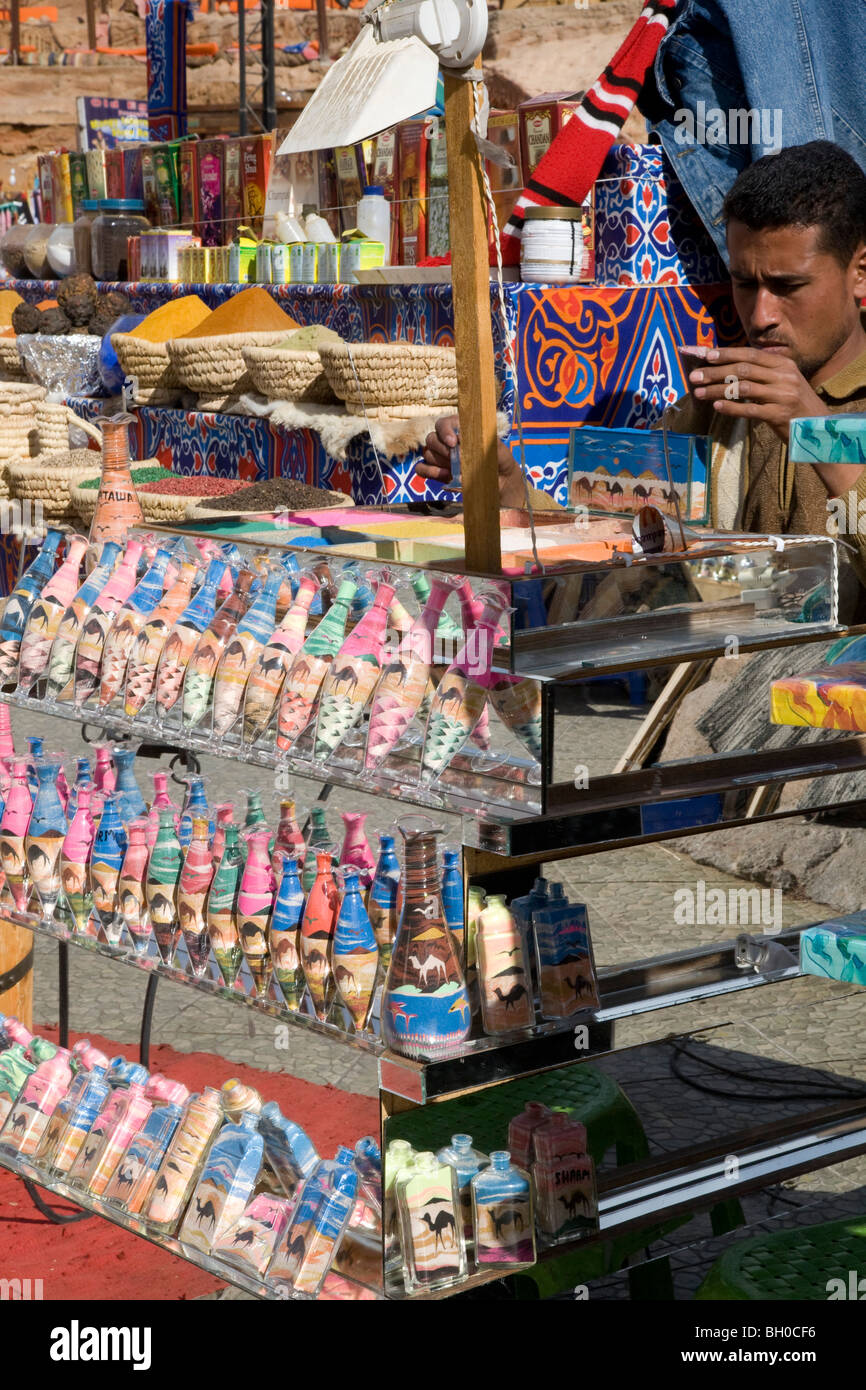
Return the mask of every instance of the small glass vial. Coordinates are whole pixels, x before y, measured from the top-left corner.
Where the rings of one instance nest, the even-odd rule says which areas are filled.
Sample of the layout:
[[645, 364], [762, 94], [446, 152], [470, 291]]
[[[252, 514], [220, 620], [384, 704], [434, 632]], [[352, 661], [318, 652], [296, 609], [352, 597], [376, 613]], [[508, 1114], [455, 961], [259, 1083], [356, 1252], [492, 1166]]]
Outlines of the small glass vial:
[[395, 1186], [397, 1179], [405, 1169], [413, 1165], [416, 1154], [412, 1145], [407, 1140], [395, 1139], [388, 1144], [384, 1155], [383, 1172], [383, 1228], [386, 1268], [394, 1269], [400, 1261], [399, 1219], [397, 1211]]
[[475, 1234], [475, 1260], [479, 1269], [501, 1268], [506, 1269], [534, 1264], [536, 1256], [532, 1186], [528, 1173], [511, 1164], [509, 1151], [493, 1151], [490, 1156], [490, 1165], [471, 1180], [471, 1187]]
[[404, 1282], [408, 1292], [427, 1291], [455, 1284], [466, 1277], [467, 1266], [457, 1173], [453, 1167], [440, 1161], [433, 1152], [418, 1153], [412, 1167], [403, 1171], [396, 1180], [396, 1200], [400, 1220]]
[[446, 1163], [453, 1167], [457, 1174], [463, 1220], [464, 1238], [467, 1246], [467, 1250], [471, 1250], [474, 1240], [474, 1227], [472, 1207], [471, 1180], [489, 1163], [488, 1156], [472, 1148], [472, 1137], [465, 1134], [452, 1135], [450, 1146], [444, 1147], [436, 1154], [439, 1161]]

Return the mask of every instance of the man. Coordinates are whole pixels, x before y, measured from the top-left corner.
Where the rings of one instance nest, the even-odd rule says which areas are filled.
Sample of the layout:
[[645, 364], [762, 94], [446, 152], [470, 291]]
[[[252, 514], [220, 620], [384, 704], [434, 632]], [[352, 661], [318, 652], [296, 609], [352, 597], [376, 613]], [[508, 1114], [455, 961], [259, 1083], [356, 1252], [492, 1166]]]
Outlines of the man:
[[[866, 501], [866, 468], [862, 465], [792, 465], [786, 453], [790, 420], [799, 416], [866, 412], [866, 333], [858, 302], [866, 296], [866, 175], [849, 155], [831, 142], [817, 141], [761, 158], [738, 177], [724, 204], [734, 303], [746, 334], [747, 346], [698, 351], [689, 363], [689, 396], [682, 398], [672, 427], [679, 432], [712, 435], [711, 520], [718, 528], [771, 533], [827, 534], [828, 500], [853, 490]], [[420, 474], [444, 482], [450, 477], [449, 452], [456, 439], [457, 416], [443, 418], [427, 440]], [[499, 453], [501, 502], [508, 507], [525, 506], [525, 489], [518, 462], [504, 444]], [[866, 574], [866, 535], [849, 537], [857, 545], [861, 568]], [[532, 489], [532, 503], [549, 507], [552, 501]]]

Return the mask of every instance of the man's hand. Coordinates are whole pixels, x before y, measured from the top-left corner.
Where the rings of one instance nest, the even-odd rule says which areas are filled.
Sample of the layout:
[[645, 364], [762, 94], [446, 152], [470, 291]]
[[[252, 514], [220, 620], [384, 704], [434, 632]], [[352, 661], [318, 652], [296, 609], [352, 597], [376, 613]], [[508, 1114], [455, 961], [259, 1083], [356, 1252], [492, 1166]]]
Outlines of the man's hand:
[[767, 422], [787, 445], [791, 418], [827, 414], [826, 405], [802, 375], [791, 357], [780, 351], [742, 347], [710, 349], [706, 355], [706, 364], [689, 372], [690, 389], [697, 400], [711, 401], [719, 414]]
[[[425, 442], [424, 455], [425, 462], [416, 466], [419, 476], [445, 484], [451, 482], [450, 450], [458, 444], [459, 417], [455, 415], [443, 417], [437, 421], [435, 431], [429, 434]], [[523, 479], [519, 465], [508, 447], [500, 441], [498, 450], [500, 506], [507, 508], [523, 508], [525, 504], [525, 493]]]

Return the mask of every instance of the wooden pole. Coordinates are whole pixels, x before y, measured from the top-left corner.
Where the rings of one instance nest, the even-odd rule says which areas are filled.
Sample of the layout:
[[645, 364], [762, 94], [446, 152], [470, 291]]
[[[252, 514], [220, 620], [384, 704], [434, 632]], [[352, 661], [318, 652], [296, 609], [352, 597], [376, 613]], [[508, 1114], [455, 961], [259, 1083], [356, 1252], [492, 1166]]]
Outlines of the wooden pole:
[[319, 45], [319, 60], [328, 59], [328, 29], [326, 0], [316, 0], [316, 10]]
[[11, 27], [10, 48], [11, 64], [20, 65], [20, 0], [10, 0], [10, 11]]
[[96, 0], [86, 0], [87, 43], [89, 51], [95, 51], [97, 46], [96, 13]]
[[450, 229], [454, 326], [457, 366], [466, 567], [494, 573], [501, 572], [495, 378], [490, 299], [487, 216], [482, 183], [480, 156], [470, 127], [474, 116], [474, 83], [446, 73], [444, 77], [446, 138], [448, 152]]
[[4, 917], [0, 917], [0, 1013], [16, 1016], [27, 1028], [32, 1028], [33, 978], [32, 956], [34, 941], [33, 933], [17, 926]]

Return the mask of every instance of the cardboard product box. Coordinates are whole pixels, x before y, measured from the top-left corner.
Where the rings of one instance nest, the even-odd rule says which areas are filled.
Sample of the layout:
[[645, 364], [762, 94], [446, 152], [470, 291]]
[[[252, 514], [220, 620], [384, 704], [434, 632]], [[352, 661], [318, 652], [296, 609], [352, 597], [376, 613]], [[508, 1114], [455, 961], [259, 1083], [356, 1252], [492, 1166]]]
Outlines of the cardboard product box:
[[159, 224], [159, 190], [154, 159], [154, 145], [142, 145], [141, 150], [140, 162], [142, 189], [142, 197], [145, 207], [145, 215], [153, 227]]
[[[263, 236], [268, 239], [279, 240], [277, 221], [278, 214], [299, 216], [304, 205], [318, 205], [319, 199], [317, 156], [312, 151], [294, 154], [274, 154], [267, 190], [263, 226]], [[279, 149], [289, 133], [288, 127], [275, 131], [275, 151]]]
[[341, 228], [339, 210], [339, 192], [334, 154], [333, 150], [321, 150], [317, 152], [318, 174], [318, 210], [328, 223], [336, 237], [341, 236]]
[[340, 267], [342, 247], [340, 242], [320, 244], [318, 262], [318, 283], [339, 284], [342, 277]]
[[238, 138], [225, 141], [223, 193], [224, 223], [223, 236], [226, 244], [230, 243], [243, 219], [243, 192], [241, 150], [241, 142]]
[[159, 234], [157, 230], [142, 231], [139, 239], [140, 279], [144, 281], [149, 281], [156, 278], [156, 270], [158, 262], [157, 245]]
[[444, 122], [439, 122], [437, 128], [431, 130], [428, 142], [428, 184], [429, 190], [427, 236], [427, 257], [441, 257], [446, 255], [450, 248], [450, 227], [448, 193], [448, 174], [447, 151]]
[[129, 281], [133, 283], [141, 280], [141, 236], [137, 235], [127, 238], [127, 272]]
[[399, 188], [400, 264], [415, 265], [427, 255], [427, 176], [426, 123], [422, 121], [408, 121], [398, 126], [400, 184]]
[[73, 219], [77, 218], [82, 210], [83, 202], [90, 198], [87, 176], [86, 154], [82, 152], [70, 152], [69, 161], [73, 211]]
[[105, 151], [105, 170], [106, 198], [111, 199], [120, 199], [124, 198], [123, 183], [123, 155], [120, 148], [112, 148]]
[[580, 99], [575, 93], [546, 93], [521, 104], [518, 110], [520, 121], [520, 148], [524, 183], [528, 181], [553, 140], [571, 118], [580, 105]]
[[384, 265], [385, 248], [383, 243], [360, 237], [356, 237], [345, 241], [342, 245], [340, 257], [340, 275], [343, 283], [352, 284], [357, 283], [357, 271], [378, 268]]
[[42, 206], [42, 220], [46, 223], [53, 224], [55, 220], [54, 184], [53, 161], [51, 155], [42, 154], [37, 156], [37, 165]]
[[[524, 183], [520, 145], [520, 118], [517, 110], [491, 110], [488, 122], [488, 140], [510, 155], [514, 162], [511, 167], [503, 167], [490, 160], [485, 161], [500, 232], [504, 227], [524, 187]], [[490, 244], [493, 245], [493, 226], [490, 218]]]
[[334, 156], [337, 178], [341, 226], [341, 231], [346, 231], [356, 226], [356, 212], [366, 180], [363, 168], [363, 155], [358, 146], [335, 147]]
[[54, 182], [54, 199], [55, 221], [60, 222], [71, 223], [74, 219], [70, 165], [68, 152], [52, 155]]
[[244, 138], [241, 143], [241, 153], [244, 220], [260, 238], [262, 234], [267, 191], [273, 158], [274, 142], [273, 131], [257, 136]]
[[189, 248], [196, 248], [200, 246], [200, 239], [189, 230], [168, 230], [161, 234], [165, 239], [161, 244], [163, 251], [163, 262], [165, 273], [165, 278], [168, 282], [177, 283], [182, 281], [179, 257], [181, 252]]
[[177, 227], [179, 220], [179, 193], [173, 152], [168, 144], [156, 145], [153, 152], [154, 169], [156, 177], [159, 212], [159, 225], [163, 227]]
[[399, 167], [397, 130], [393, 129], [377, 135], [374, 145], [371, 180], [372, 184], [382, 186], [385, 198], [392, 204], [391, 235], [391, 244], [389, 252], [389, 263], [395, 265], [399, 263], [400, 228], [397, 201], [399, 194]]
[[250, 283], [255, 269], [255, 245], [242, 245], [234, 241], [228, 248], [229, 259], [227, 283]]
[[227, 141], [213, 139], [200, 142], [197, 152], [198, 196], [199, 207], [198, 230], [202, 238], [203, 245], [211, 247], [223, 245], [229, 239], [224, 232], [224, 164]]
[[86, 160], [88, 184], [91, 199], [102, 200], [107, 197], [106, 184], [106, 163], [105, 158], [107, 151], [101, 147], [86, 151]]
[[197, 142], [187, 140], [179, 149], [179, 211], [181, 224], [198, 233], [199, 229], [200, 211], [198, 163], [198, 151]]
[[142, 146], [130, 146], [122, 148], [123, 162], [123, 197], [130, 200], [143, 201], [142, 158]]

